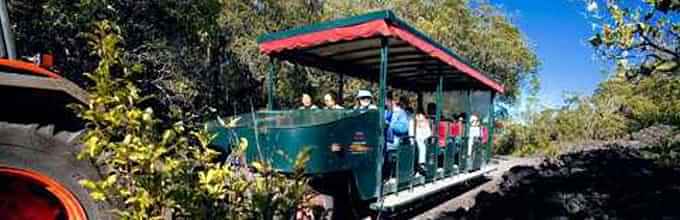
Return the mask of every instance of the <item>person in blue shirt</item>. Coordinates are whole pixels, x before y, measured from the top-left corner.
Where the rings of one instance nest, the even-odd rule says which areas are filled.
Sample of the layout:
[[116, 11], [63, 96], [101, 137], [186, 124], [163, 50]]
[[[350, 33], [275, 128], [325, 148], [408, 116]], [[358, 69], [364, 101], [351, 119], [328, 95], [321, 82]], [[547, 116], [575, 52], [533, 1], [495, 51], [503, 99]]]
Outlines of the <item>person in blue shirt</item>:
[[400, 139], [408, 136], [408, 131], [409, 119], [408, 115], [401, 106], [399, 99], [396, 99], [391, 92], [387, 94], [386, 101], [386, 113], [385, 113], [387, 129], [386, 132], [386, 144], [388, 150], [395, 150], [399, 144]]
[[385, 133], [385, 146], [384, 155], [386, 160], [383, 166], [383, 179], [393, 178], [395, 173], [394, 169], [396, 165], [395, 154], [399, 144], [400, 139], [408, 136], [409, 119], [406, 113], [401, 106], [398, 99], [393, 96], [392, 92], [388, 92], [385, 101], [385, 118], [386, 122]]

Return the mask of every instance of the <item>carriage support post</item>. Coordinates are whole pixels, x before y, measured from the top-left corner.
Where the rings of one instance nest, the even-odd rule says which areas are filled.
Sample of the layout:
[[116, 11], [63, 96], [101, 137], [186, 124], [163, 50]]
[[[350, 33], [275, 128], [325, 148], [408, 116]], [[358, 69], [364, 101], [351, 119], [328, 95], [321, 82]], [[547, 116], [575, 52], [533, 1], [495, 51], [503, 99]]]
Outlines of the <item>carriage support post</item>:
[[485, 161], [488, 163], [490, 161], [491, 157], [495, 127], [495, 105], [494, 105], [496, 93], [493, 91], [491, 91], [490, 103], [489, 112], [489, 117], [488, 132], [487, 137], [488, 135], [487, 144], [487, 149]]
[[439, 134], [439, 124], [441, 120], [443, 99], [442, 90], [443, 92], [443, 76], [440, 71], [438, 73], [439, 77], [438, 84], [436, 90], [436, 106], [435, 121], [434, 125], [435, 129], [435, 134]]
[[[435, 121], [436, 121], [435, 125], [436, 131], [434, 135], [439, 137], [440, 130], [440, 123], [442, 119], [443, 99], [443, 85], [444, 77], [442, 73], [441, 69], [438, 69], [438, 77], [439, 77], [437, 89], [436, 100], [436, 117]], [[439, 139], [437, 144], [435, 144], [434, 151], [433, 164], [434, 162], [432, 173], [435, 177], [435, 179], [440, 177], [437, 177], [439, 173], [438, 174], [439, 155], [441, 149], [439, 145], [439, 141], [443, 141]], [[448, 135], [445, 135], [443, 142], [446, 142]], [[448, 134], [447, 129], [449, 128], [443, 128], [445, 129], [444, 133]]]
[[343, 73], [339, 73], [338, 80], [338, 87], [339, 85], [338, 92], [338, 97], [335, 98], [339, 100], [335, 100], [341, 105], [344, 105], [344, 75]]
[[267, 79], [267, 110], [271, 111], [272, 110], [274, 109], [274, 101], [275, 95], [274, 97], [275, 89], [275, 79], [277, 68], [277, 64], [278, 64], [276, 59], [272, 58], [269, 63], [269, 71]]
[[469, 144], [470, 141], [472, 141], [470, 135], [470, 129], [471, 125], [470, 121], [472, 112], [471, 90], [467, 89], [465, 92], [465, 110], [466, 114], [464, 126], [464, 151], [459, 154], [463, 156], [461, 162], [463, 166], [464, 171], [468, 171], [472, 166], [471, 159], [472, 154], [471, 151], [472, 150]]
[[385, 116], [385, 103], [386, 89], [387, 79], [388, 63], [389, 49], [388, 38], [383, 37], [381, 40], [381, 47], [380, 54], [381, 58], [380, 69], [379, 94], [378, 101], [378, 110], [379, 114], [378, 118], [379, 122], [379, 127], [380, 131], [377, 133], [381, 134], [378, 139], [379, 146], [376, 146], [377, 154], [377, 168], [376, 177], [377, 189], [381, 198], [383, 195], [382, 172], [382, 168], [384, 164], [385, 156], [386, 145], [385, 140], [385, 129], [386, 125]]

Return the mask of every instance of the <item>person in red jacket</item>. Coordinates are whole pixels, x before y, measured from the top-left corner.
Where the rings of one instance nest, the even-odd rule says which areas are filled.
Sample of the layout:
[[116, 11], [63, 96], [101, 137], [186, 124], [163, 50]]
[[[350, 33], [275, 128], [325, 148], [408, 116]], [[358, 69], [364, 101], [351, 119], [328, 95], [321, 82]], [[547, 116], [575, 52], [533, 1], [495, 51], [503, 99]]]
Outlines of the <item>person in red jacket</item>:
[[447, 132], [451, 126], [451, 122], [443, 120], [442, 119], [439, 123], [438, 130], [438, 135], [439, 139], [438, 140], [439, 146], [443, 148], [444, 147], [446, 146], [446, 140]]
[[453, 137], [458, 137], [463, 135], [464, 127], [465, 113], [459, 113], [461, 114], [454, 115], [454, 119], [455, 119], [451, 127], [450, 131], [450, 135]]

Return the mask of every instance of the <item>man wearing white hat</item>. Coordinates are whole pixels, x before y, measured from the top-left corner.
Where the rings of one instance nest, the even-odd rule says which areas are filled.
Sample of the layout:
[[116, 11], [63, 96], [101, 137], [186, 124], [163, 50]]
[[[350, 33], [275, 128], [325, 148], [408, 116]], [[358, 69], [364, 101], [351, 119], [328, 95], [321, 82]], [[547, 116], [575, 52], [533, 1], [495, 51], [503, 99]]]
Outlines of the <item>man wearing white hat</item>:
[[359, 90], [356, 96], [356, 99], [359, 105], [355, 106], [355, 109], [364, 110], [373, 109], [377, 109], [377, 105], [372, 104], [372, 95], [370, 91], [364, 90]]

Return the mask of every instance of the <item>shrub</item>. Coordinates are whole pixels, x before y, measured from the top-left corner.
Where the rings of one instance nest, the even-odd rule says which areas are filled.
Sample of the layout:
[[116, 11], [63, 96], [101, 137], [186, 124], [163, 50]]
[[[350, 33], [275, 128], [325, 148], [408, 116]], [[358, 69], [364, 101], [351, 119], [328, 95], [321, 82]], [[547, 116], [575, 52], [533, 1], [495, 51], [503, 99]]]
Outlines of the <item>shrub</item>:
[[[246, 169], [215, 160], [218, 153], [207, 147], [212, 137], [204, 130], [190, 130], [181, 122], [171, 123], [157, 119], [151, 107], [140, 107], [146, 98], [139, 95], [140, 91], [127, 77], [139, 73], [143, 66], [129, 65], [121, 59], [121, 52], [118, 46], [122, 40], [116, 25], [108, 21], [97, 22], [94, 32], [88, 35], [94, 54], [101, 59], [96, 69], [86, 75], [94, 82], [88, 106], [77, 106], [78, 113], [87, 123], [87, 129], [83, 137], [84, 147], [79, 157], [89, 159], [99, 166], [102, 173], [102, 180], [81, 180], [82, 185], [91, 191], [91, 195], [95, 200], [110, 202], [116, 209], [112, 211], [122, 219], [262, 219], [289, 218], [300, 204], [307, 191], [306, 178], [302, 175], [305, 153], [296, 162], [297, 172], [290, 177], [274, 172], [268, 164], [261, 162], [252, 163], [255, 172], [251, 173]], [[247, 142], [242, 140], [235, 148], [235, 156], [241, 154], [247, 146]]]

